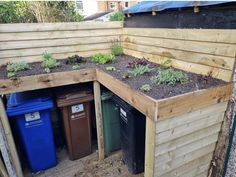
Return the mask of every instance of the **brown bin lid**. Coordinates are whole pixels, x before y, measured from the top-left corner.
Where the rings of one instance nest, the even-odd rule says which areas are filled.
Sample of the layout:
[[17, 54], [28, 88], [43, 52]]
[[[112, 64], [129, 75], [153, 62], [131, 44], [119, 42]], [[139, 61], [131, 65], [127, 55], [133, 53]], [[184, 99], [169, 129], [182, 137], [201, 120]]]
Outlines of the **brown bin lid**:
[[93, 91], [89, 89], [85, 90], [81, 89], [81, 90], [76, 89], [76, 90], [69, 89], [65, 90], [66, 89], [56, 90], [57, 104], [57, 106], [60, 107], [72, 105], [81, 103], [90, 101], [94, 99], [94, 97], [92, 92]]

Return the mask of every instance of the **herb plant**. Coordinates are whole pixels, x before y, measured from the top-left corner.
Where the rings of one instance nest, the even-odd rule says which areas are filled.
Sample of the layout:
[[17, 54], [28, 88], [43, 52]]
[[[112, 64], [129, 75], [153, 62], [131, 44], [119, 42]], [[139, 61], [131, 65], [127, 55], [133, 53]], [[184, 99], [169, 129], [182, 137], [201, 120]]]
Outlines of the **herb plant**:
[[103, 64], [107, 64], [105, 63], [111, 62], [115, 60], [115, 56], [112, 54], [105, 54], [99, 53], [92, 56], [92, 61], [96, 63]]
[[78, 55], [73, 55], [75, 56], [68, 57], [66, 61], [66, 64], [73, 65], [84, 62], [83, 57], [82, 57]]
[[111, 15], [109, 20], [112, 21], [123, 21], [124, 19], [124, 14], [123, 16], [122, 12], [118, 12], [114, 13], [113, 15]]
[[165, 60], [165, 61], [161, 63], [161, 66], [166, 69], [171, 67], [172, 65], [172, 60], [170, 59], [169, 59]]
[[163, 71], [163, 69], [158, 71], [158, 75], [157, 76], [153, 76], [151, 79], [152, 83], [160, 85], [161, 84], [171, 85], [173, 86], [177, 84], [177, 83], [181, 83], [182, 84], [188, 82], [188, 78], [187, 75], [180, 71], [177, 71], [171, 68], [167, 69], [164, 69]]
[[149, 84], [145, 84], [141, 86], [140, 89], [141, 90], [145, 92], [147, 92], [151, 90], [151, 86]]
[[123, 47], [122, 47], [120, 42], [117, 40], [113, 40], [115, 41], [112, 41], [111, 51], [113, 55], [118, 56], [122, 55], [123, 53]]
[[60, 62], [57, 61], [57, 60], [53, 58], [52, 54], [45, 52], [43, 54], [43, 60], [42, 65], [44, 68], [45, 72], [49, 73], [51, 71], [49, 70], [57, 67], [60, 65]]
[[144, 59], [138, 59], [128, 63], [127, 67], [130, 68], [134, 68], [139, 65], [147, 65], [148, 64], [147, 60], [143, 58]]
[[72, 67], [73, 70], [79, 70], [80, 69], [80, 65], [78, 64], [74, 64]]
[[23, 61], [15, 63], [12, 63], [8, 64], [6, 69], [7, 69], [8, 74], [7, 72], [7, 74], [8, 78], [12, 78], [15, 77], [17, 72], [20, 71], [26, 70], [30, 69], [30, 68], [29, 64]]
[[143, 74], [151, 72], [153, 69], [154, 68], [150, 68], [149, 65], [149, 64], [145, 65], [137, 65], [131, 70], [129, 70], [129, 73], [133, 74], [135, 76], [139, 75], [143, 75]]

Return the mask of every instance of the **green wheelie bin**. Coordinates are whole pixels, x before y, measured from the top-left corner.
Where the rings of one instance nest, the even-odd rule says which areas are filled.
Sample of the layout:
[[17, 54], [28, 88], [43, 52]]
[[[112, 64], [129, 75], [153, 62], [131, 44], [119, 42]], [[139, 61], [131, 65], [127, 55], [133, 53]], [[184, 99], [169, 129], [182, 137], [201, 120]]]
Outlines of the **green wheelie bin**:
[[107, 155], [112, 152], [120, 149], [121, 144], [120, 137], [120, 128], [119, 111], [116, 106], [112, 99], [113, 93], [109, 91], [102, 91], [101, 99], [102, 101], [102, 106], [103, 122], [104, 138], [105, 154]]

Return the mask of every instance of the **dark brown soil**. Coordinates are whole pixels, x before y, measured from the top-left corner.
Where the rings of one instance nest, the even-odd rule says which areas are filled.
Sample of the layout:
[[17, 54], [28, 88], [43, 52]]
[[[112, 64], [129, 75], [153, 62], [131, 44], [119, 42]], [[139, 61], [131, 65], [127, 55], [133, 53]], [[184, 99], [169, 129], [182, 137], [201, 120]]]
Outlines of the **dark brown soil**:
[[[149, 62], [150, 67], [155, 68], [154, 70], [149, 73], [139, 76], [133, 76], [129, 74], [130, 78], [124, 78], [130, 68], [127, 68], [128, 63], [133, 61], [137, 59], [137, 58], [131, 56], [125, 55], [117, 57], [117, 62], [101, 65], [92, 63], [90, 59], [86, 58], [86, 62], [81, 63], [80, 67], [81, 69], [88, 68], [100, 68], [114, 77], [122, 81], [134, 89], [143, 92], [139, 89], [142, 85], [147, 84], [151, 85], [152, 89], [149, 91], [144, 93], [156, 99], [160, 99], [169, 97], [185, 93], [208, 88], [216, 86], [225, 84], [227, 82], [207, 76], [204, 76], [183, 71], [183, 72], [187, 74], [189, 81], [183, 84], [176, 84], [175, 86], [165, 85], [155, 85], [151, 83], [150, 78], [153, 76], [157, 75], [157, 71], [160, 65]], [[41, 63], [37, 62], [37, 63], [30, 63], [31, 70], [21, 71], [17, 73], [17, 77], [26, 76], [32, 75], [45, 74], [45, 70], [41, 67]], [[72, 70], [72, 66], [66, 64], [66, 60], [61, 60], [61, 64], [60, 67], [51, 70], [51, 72], [59, 72]], [[7, 72], [5, 66], [1, 66], [0, 71], [0, 79], [7, 79]], [[117, 69], [114, 71], [107, 71], [105, 67], [112, 66]]]

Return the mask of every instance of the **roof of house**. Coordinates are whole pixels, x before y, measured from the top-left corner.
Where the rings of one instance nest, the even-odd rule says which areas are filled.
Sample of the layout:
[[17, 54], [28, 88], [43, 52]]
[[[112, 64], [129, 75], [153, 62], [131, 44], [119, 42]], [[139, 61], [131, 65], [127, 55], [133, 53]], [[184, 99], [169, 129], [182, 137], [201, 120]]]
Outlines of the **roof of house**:
[[89, 16], [85, 18], [84, 17], [84, 21], [94, 20], [107, 14], [111, 13], [111, 11], [107, 11], [109, 12], [99, 12]]
[[231, 1], [142, 1], [133, 6], [130, 7], [124, 10], [123, 13], [138, 13], [156, 11], [162, 11], [168, 9], [178, 8], [189, 7], [200, 6], [204, 6], [215, 5], [224, 3], [228, 3]]

